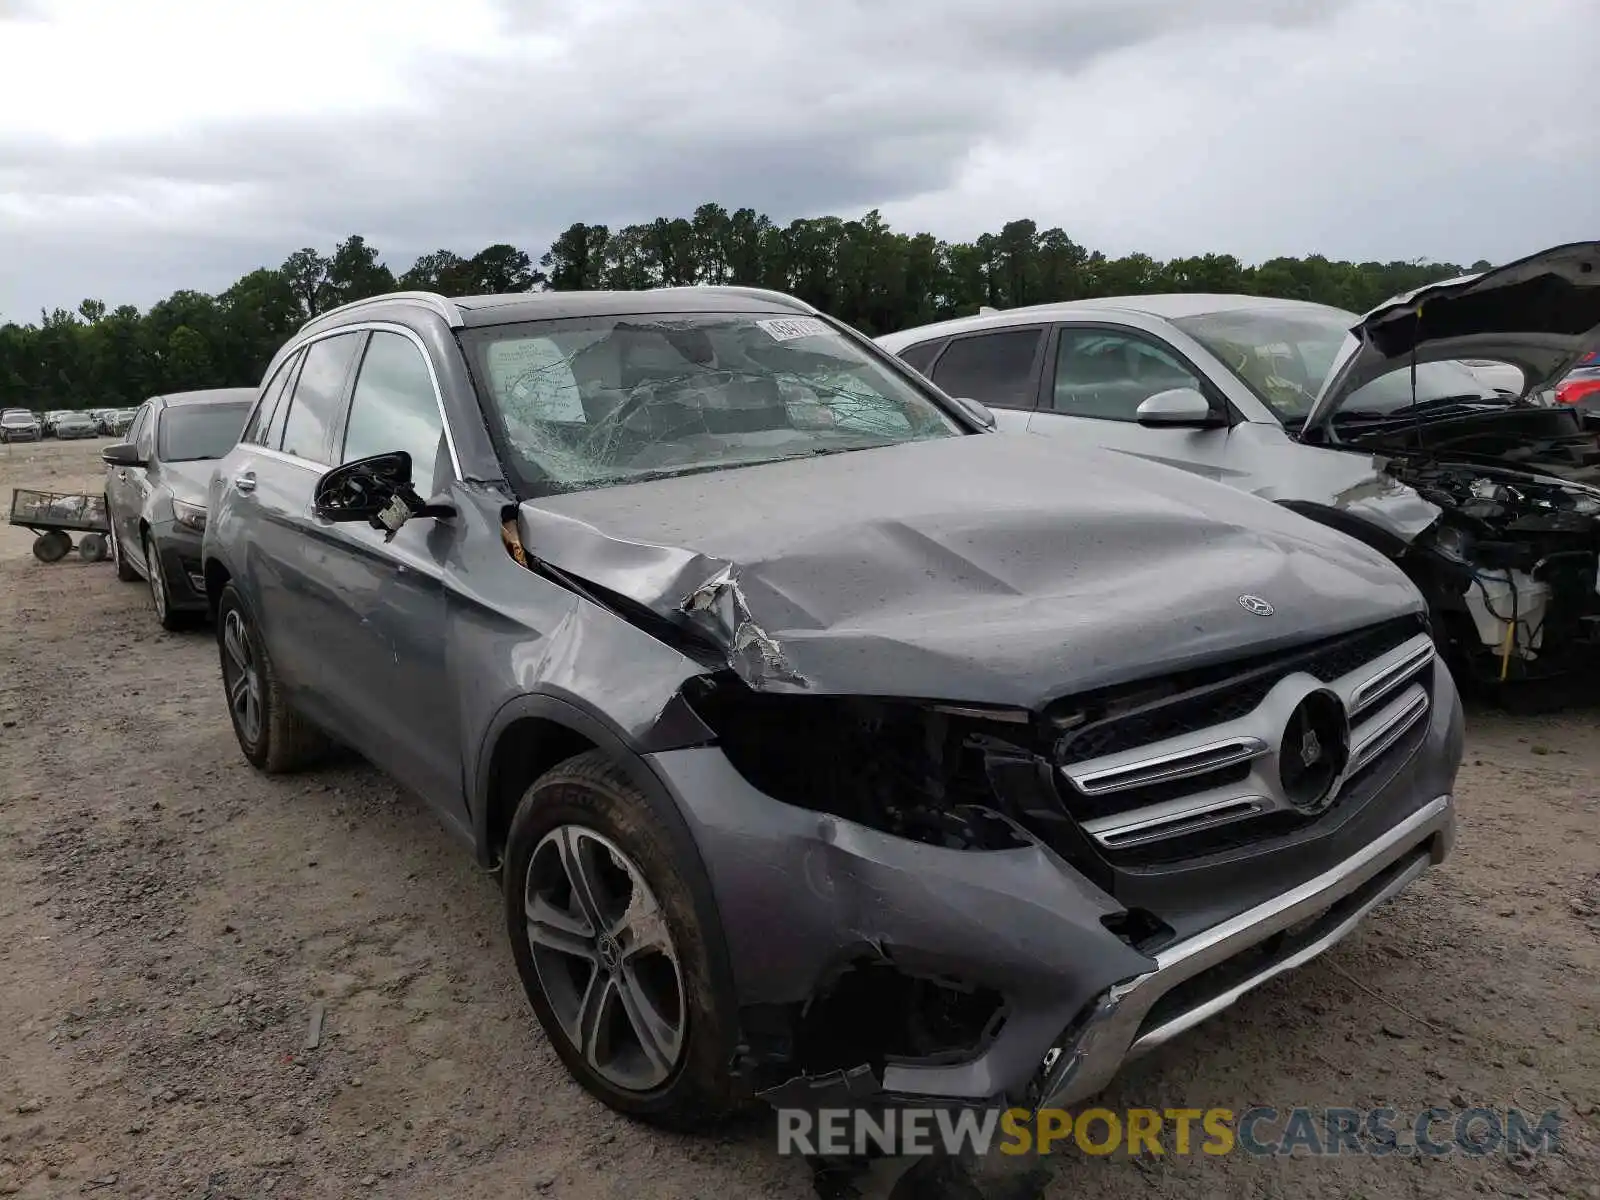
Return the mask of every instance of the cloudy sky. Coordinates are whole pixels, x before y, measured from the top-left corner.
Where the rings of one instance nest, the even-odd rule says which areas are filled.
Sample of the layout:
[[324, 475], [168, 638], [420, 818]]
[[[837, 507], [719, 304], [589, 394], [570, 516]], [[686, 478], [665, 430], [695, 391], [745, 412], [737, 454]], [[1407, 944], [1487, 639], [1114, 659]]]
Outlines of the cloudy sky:
[[1280, 253], [1360, 258], [1508, 259], [1555, 242], [1600, 236], [1600, 95], [1595, 86], [1594, 0], [264, 0], [0, 0], [0, 319], [35, 319], [40, 306], [73, 306], [85, 296], [146, 305], [180, 287], [219, 291], [245, 271], [359, 231], [400, 271], [421, 251], [511, 242], [537, 255], [573, 220], [614, 224], [688, 212], [701, 201], [753, 206], [777, 218], [881, 209], [892, 224], [961, 239], [1025, 215], [1109, 253], [1235, 253], [1249, 262]]

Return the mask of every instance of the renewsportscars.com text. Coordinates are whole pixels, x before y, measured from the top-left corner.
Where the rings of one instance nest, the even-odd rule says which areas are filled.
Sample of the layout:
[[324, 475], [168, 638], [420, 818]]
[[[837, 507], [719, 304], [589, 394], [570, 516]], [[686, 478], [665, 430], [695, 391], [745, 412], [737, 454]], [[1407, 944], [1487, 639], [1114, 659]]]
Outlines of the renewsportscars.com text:
[[1075, 1151], [1091, 1155], [1228, 1155], [1275, 1156], [1384, 1155], [1517, 1154], [1555, 1150], [1560, 1145], [1562, 1118], [1554, 1109], [1535, 1114], [1514, 1108], [1432, 1108], [1410, 1113], [1388, 1108], [1365, 1109], [1255, 1106], [1244, 1110], [1187, 1108], [1111, 1110], [1097, 1107], [1075, 1114], [1059, 1109], [976, 1110], [943, 1108], [778, 1110], [778, 1153], [832, 1156], [891, 1155], [1025, 1155]]

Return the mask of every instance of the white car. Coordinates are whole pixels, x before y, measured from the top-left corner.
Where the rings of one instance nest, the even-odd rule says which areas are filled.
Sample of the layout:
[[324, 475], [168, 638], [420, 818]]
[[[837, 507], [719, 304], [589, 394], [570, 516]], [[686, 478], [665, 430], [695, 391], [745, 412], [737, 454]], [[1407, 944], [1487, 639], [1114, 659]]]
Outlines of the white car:
[[[1558, 247], [1490, 272], [1431, 286], [1383, 305], [1365, 318], [1329, 306], [1253, 296], [1151, 295], [1090, 300], [987, 313], [881, 337], [878, 341], [952, 395], [975, 399], [993, 410], [999, 429], [1090, 444], [1171, 465], [1238, 486], [1354, 536], [1395, 558], [1428, 597], [1439, 638], [1474, 677], [1490, 685], [1563, 676], [1583, 680], [1600, 662], [1600, 440], [1571, 406], [1542, 407], [1517, 397], [1546, 390], [1600, 339], [1600, 242]], [[1520, 373], [1517, 395], [1506, 395], [1479, 378], [1463, 359], [1509, 364]]]

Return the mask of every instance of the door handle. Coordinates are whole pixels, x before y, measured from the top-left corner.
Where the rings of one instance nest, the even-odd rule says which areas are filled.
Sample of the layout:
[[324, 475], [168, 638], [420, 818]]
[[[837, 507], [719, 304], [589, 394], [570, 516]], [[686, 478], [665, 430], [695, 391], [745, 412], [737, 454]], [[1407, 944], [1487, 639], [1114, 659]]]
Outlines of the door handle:
[[254, 472], [244, 472], [233, 477], [232, 483], [237, 490], [243, 492], [253, 492], [256, 487], [256, 478]]
[[126, 469], [119, 469], [117, 473], [117, 477], [119, 481], [126, 482], [127, 478], [128, 478]]

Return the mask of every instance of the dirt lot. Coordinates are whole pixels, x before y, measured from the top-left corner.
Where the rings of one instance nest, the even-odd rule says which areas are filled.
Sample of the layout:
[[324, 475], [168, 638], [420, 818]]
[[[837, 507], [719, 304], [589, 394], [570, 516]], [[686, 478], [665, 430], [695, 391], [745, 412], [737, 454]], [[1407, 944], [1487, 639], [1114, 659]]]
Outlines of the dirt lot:
[[[286, 780], [256, 776], [238, 754], [222, 704], [210, 631], [168, 636], [156, 627], [143, 586], [117, 583], [110, 564], [37, 564], [21, 531], [0, 530], [0, 1195], [207, 1196], [810, 1197], [809, 1171], [776, 1155], [763, 1120], [715, 1141], [672, 1138], [612, 1117], [571, 1083], [528, 1012], [503, 945], [496, 887], [408, 796], [370, 768], [356, 763]], [[1560, 1108], [1566, 1120], [1563, 1154], [1277, 1160], [1058, 1156], [1046, 1197], [1461, 1197], [1469, 1194], [1600, 1197], [1600, 709], [1553, 720], [1474, 713], [1460, 795], [1463, 825], [1458, 854], [1331, 953], [1134, 1068], [1104, 1100], [1111, 1107], [1291, 1106]], [[14, 485], [97, 488], [97, 442], [0, 448], [0, 504]], [[1015, 1180], [989, 1180], [988, 1195], [1039, 1194]], [[303, 1048], [316, 1007], [325, 1013], [319, 1046]]]

